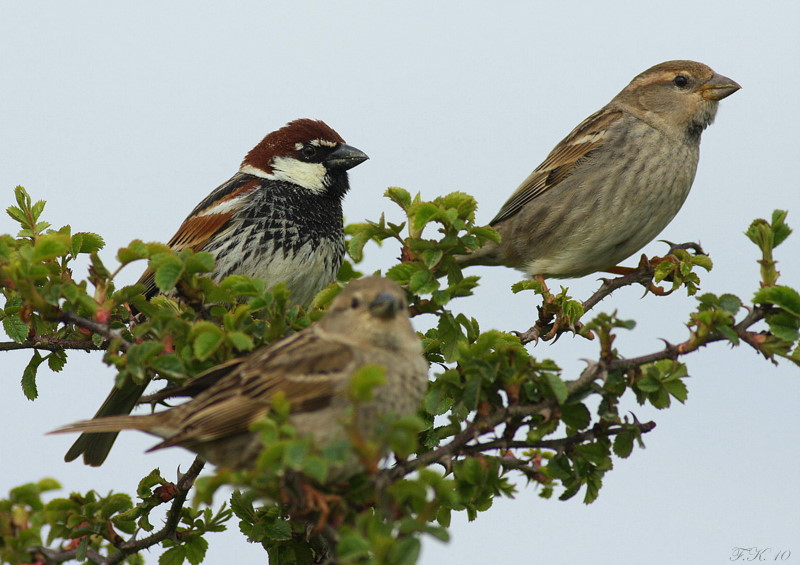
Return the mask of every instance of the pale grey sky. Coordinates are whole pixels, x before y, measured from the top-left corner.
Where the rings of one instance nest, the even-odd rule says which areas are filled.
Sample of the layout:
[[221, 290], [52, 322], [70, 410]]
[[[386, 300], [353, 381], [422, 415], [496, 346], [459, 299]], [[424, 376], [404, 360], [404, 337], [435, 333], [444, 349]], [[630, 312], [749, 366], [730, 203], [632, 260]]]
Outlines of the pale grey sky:
[[[106, 260], [133, 238], [165, 241], [199, 200], [234, 173], [242, 157], [265, 134], [298, 117], [321, 118], [372, 159], [351, 172], [352, 190], [344, 205], [348, 221], [399, 216], [382, 191], [395, 184], [428, 198], [457, 189], [478, 197], [480, 219], [487, 222], [510, 193], [574, 125], [607, 102], [639, 72], [660, 61], [683, 58], [702, 61], [744, 87], [722, 103], [716, 122], [704, 135], [698, 176], [685, 207], [660, 237], [673, 241], [700, 240], [717, 265], [704, 279], [703, 291], [751, 297], [757, 275], [756, 250], [742, 234], [752, 218], [768, 216], [774, 208], [789, 208], [789, 223], [800, 231], [800, 199], [796, 180], [800, 43], [800, 3], [789, 1], [750, 3], [680, 1], [650, 5], [640, 1], [459, 3], [275, 2], [199, 3], [3, 2], [0, 13], [0, 205], [11, 205], [13, 186], [23, 184], [35, 198], [48, 200], [47, 221], [104, 235]], [[451, 544], [424, 541], [421, 564], [535, 563], [664, 564], [729, 562], [733, 546], [788, 549], [800, 560], [800, 445], [794, 423], [800, 408], [800, 370], [785, 363], [777, 369], [751, 352], [717, 344], [689, 358], [689, 403], [662, 413], [627, 402], [641, 420], [654, 419], [658, 426], [628, 460], [617, 460], [596, 503], [545, 501], [523, 485], [515, 501], [501, 500], [470, 525], [463, 516], [454, 519]], [[42, 435], [58, 425], [93, 415], [114, 377], [96, 355], [72, 353], [65, 372], [39, 374], [40, 399], [32, 404], [23, 397], [18, 382], [29, 352], [2, 355], [0, 493], [31, 479], [53, 476], [69, 491], [123, 489], [132, 494], [139, 478], [158, 465], [168, 477], [192, 460], [181, 449], [143, 455], [152, 440], [143, 434], [125, 433], [107, 463], [97, 470], [61, 460], [73, 437]], [[619, 335], [616, 346], [629, 357], [659, 349], [658, 336], [675, 342], [686, 338], [685, 322], [695, 300], [681, 296], [640, 300], [641, 289], [629, 288], [602, 302], [599, 309], [640, 321], [636, 333]], [[521, 275], [502, 268], [474, 270], [483, 277], [479, 296], [462, 305], [488, 329], [525, 330], [535, 315], [535, 301], [508, 289]], [[248, 545], [232, 521], [230, 532], [209, 536], [208, 563], [267, 562], [261, 547]], [[597, 346], [567, 337], [532, 349], [536, 356], [554, 358], [573, 376]], [[785, 283], [800, 286], [800, 232], [777, 251]], [[367, 269], [387, 267], [399, 250], [368, 248]], [[598, 284], [592, 276], [565, 283], [577, 297], [586, 297]], [[10, 218], [2, 218], [0, 233], [15, 230]], [[644, 251], [658, 255], [665, 247], [654, 242]], [[132, 283], [140, 273], [131, 267], [125, 280]], [[156, 564], [158, 550], [144, 557]]]

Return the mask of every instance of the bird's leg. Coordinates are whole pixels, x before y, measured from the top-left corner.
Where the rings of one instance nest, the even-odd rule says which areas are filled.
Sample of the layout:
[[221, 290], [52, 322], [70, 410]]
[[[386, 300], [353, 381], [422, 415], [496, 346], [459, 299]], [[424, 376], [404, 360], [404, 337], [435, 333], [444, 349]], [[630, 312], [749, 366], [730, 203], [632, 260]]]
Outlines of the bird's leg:
[[319, 516], [311, 532], [312, 537], [318, 535], [324, 528], [327, 524], [331, 511], [330, 505], [341, 502], [341, 496], [322, 492], [308, 482], [304, 481], [300, 484], [304, 499], [305, 512], [309, 514], [313, 512], [319, 512]]

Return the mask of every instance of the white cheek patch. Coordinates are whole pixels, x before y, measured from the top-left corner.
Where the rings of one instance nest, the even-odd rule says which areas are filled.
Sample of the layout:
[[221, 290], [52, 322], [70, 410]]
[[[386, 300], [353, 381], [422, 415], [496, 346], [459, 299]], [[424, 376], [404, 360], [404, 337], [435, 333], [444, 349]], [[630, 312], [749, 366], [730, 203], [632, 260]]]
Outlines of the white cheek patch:
[[[303, 162], [293, 158], [281, 157], [275, 157], [271, 164], [273, 172], [268, 178], [289, 182], [303, 187], [315, 193], [320, 193], [325, 191], [325, 179], [327, 171], [323, 164], [319, 163], [311, 163]], [[248, 172], [243, 167], [242, 172]], [[261, 171], [262, 176], [265, 174]]]

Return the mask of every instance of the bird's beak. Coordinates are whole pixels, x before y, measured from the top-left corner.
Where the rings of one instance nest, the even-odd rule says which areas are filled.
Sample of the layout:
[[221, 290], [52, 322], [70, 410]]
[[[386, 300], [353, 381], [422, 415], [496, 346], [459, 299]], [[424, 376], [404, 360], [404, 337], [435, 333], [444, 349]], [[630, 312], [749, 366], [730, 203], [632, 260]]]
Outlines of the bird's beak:
[[393, 318], [403, 307], [402, 300], [388, 292], [383, 292], [378, 295], [369, 305], [370, 312], [373, 316], [385, 319]]
[[698, 89], [704, 99], [717, 101], [725, 98], [740, 89], [740, 85], [731, 79], [716, 73], [710, 79]]
[[331, 153], [325, 161], [327, 168], [335, 169], [348, 170], [367, 160], [368, 156], [360, 150], [346, 144], [342, 143]]

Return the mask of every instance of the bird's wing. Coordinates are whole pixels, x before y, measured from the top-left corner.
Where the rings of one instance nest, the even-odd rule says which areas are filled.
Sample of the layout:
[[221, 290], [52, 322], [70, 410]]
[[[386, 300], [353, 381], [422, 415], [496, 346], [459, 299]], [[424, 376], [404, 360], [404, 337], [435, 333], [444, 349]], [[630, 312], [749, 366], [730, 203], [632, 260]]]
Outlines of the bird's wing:
[[258, 349], [237, 363], [231, 363], [231, 371], [210, 388], [189, 402], [176, 408], [180, 421], [172, 422], [181, 432], [161, 443], [156, 448], [207, 441], [246, 432], [251, 424], [269, 413], [272, 397], [281, 392], [290, 404], [291, 413], [310, 412], [324, 408], [331, 403], [338, 383], [352, 371], [356, 355], [352, 347], [325, 337], [314, 331], [304, 331], [272, 345]]
[[568, 177], [574, 170], [589, 154], [600, 146], [607, 134], [609, 127], [622, 117], [622, 111], [604, 108], [590, 116], [575, 128], [565, 139], [560, 142], [548, 156], [522, 183], [502, 207], [494, 219], [490, 222], [492, 226], [516, 214], [528, 203]]
[[[249, 174], [238, 173], [218, 187], [192, 211], [168, 243], [169, 247], [177, 251], [188, 249], [199, 251], [203, 250], [212, 238], [227, 228], [232, 217], [241, 207], [243, 197], [261, 186], [262, 180]], [[146, 286], [145, 295], [149, 298], [157, 294], [158, 290], [155, 284], [153, 272], [148, 268], [142, 275], [138, 282]]]

